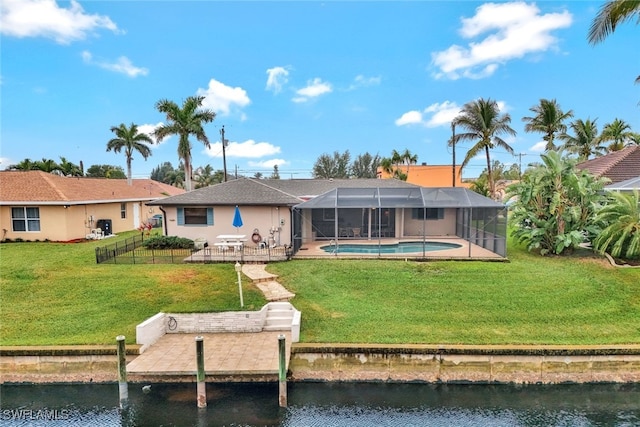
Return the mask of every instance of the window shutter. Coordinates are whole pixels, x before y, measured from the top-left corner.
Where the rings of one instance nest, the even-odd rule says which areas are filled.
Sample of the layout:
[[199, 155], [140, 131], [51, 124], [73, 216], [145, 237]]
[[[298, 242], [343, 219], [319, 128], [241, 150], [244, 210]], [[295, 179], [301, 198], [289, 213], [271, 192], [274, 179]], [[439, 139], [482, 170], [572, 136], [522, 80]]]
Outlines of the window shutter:
[[185, 221], [184, 212], [184, 208], [180, 207], [178, 207], [177, 210], [177, 221], [178, 225], [184, 225]]
[[213, 219], [213, 208], [207, 208], [207, 224], [208, 226], [212, 226], [214, 224]]

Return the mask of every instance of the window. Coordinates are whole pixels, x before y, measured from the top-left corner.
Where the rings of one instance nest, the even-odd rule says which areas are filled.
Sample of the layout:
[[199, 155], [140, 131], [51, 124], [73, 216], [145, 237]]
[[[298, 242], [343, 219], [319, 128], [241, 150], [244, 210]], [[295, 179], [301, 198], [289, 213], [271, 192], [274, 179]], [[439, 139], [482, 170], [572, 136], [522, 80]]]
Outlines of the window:
[[40, 232], [40, 224], [39, 207], [12, 207], [11, 210], [13, 232]]
[[[426, 208], [426, 220], [439, 220], [444, 218], [444, 208]], [[415, 220], [421, 220], [425, 219], [425, 213], [423, 208], [412, 208], [412, 214], [411, 218]]]
[[127, 204], [125, 203], [121, 203], [120, 209], [121, 211], [121, 219], [126, 219], [127, 215], [126, 214], [127, 209], [126, 211]]
[[205, 208], [186, 207], [177, 209], [178, 221], [178, 225], [213, 225], [213, 208]]
[[334, 221], [335, 219], [335, 209], [333, 208], [327, 209], [329, 208], [324, 208], [323, 210], [322, 208], [323, 214], [323, 220], [326, 221]]

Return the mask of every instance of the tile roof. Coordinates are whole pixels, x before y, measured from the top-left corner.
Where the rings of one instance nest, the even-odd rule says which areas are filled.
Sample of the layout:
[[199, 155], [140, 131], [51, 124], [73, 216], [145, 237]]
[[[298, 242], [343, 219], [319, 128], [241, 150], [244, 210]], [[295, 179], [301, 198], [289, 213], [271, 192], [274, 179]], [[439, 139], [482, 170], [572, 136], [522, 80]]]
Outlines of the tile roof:
[[310, 179], [278, 180], [266, 179], [240, 178], [196, 190], [190, 192], [151, 203], [155, 205], [172, 206], [181, 205], [263, 205], [294, 206], [305, 200], [327, 192], [338, 187], [363, 188], [373, 188], [377, 187], [394, 188], [419, 187], [412, 184], [395, 180], [361, 179], [330, 180]]
[[577, 169], [585, 170], [597, 177], [602, 177], [609, 178], [612, 183], [616, 183], [639, 176], [640, 174], [640, 145], [627, 147], [622, 150], [618, 151], [577, 164]]
[[40, 171], [0, 171], [0, 204], [26, 203], [31, 204], [79, 204], [137, 200], [145, 201], [157, 199], [184, 193], [184, 190], [149, 179], [134, 179], [130, 187], [125, 179], [88, 178], [84, 177], [65, 177]]

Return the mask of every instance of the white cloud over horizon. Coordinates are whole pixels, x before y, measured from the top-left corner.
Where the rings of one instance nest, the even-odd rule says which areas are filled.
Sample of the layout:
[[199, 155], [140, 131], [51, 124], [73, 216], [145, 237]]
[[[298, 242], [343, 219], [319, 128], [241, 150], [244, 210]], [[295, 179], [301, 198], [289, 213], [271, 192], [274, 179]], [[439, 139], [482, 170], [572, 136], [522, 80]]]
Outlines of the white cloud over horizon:
[[[493, 74], [499, 66], [510, 60], [524, 57], [529, 54], [557, 48], [558, 38], [552, 35], [552, 31], [568, 27], [572, 24], [572, 16], [566, 9], [560, 13], [542, 13], [535, 3], [511, 2], [509, 3], [486, 3], [478, 7], [474, 16], [470, 18], [462, 18], [461, 36], [466, 39], [472, 39], [467, 46], [453, 45], [446, 50], [432, 53], [432, 64], [439, 70], [432, 75], [437, 79], [446, 78], [454, 80], [462, 77], [476, 79], [487, 77]], [[476, 41], [472, 40], [486, 33], [486, 38]]]
[[251, 167], [263, 168], [268, 169], [273, 169], [273, 167], [277, 165], [278, 167], [283, 166], [290, 164], [291, 163], [283, 159], [271, 159], [260, 162], [249, 161], [248, 164]]
[[128, 76], [134, 78], [140, 75], [144, 76], [148, 75], [149, 71], [148, 69], [134, 66], [128, 58], [124, 56], [119, 57], [116, 62], [109, 62], [102, 60], [95, 60], [89, 51], [83, 51], [81, 54], [83, 61], [87, 64], [94, 65], [107, 70], [127, 75]]
[[324, 82], [319, 78], [315, 78], [307, 82], [307, 86], [303, 88], [296, 91], [297, 96], [293, 98], [293, 102], [299, 103], [306, 102], [321, 95], [333, 92], [332, 84]]
[[547, 144], [547, 142], [543, 140], [533, 145], [529, 150], [529, 151], [536, 152], [544, 152]]
[[153, 133], [157, 127], [163, 124], [163, 122], [159, 122], [156, 124], [146, 124], [138, 125], [138, 131], [146, 134], [153, 140], [154, 144], [159, 145], [161, 145], [167, 142], [173, 136], [168, 136], [164, 138], [163, 138], [162, 142], [158, 142], [156, 138], [153, 135]]
[[[279, 147], [267, 142], [257, 142], [254, 140], [250, 139], [243, 142], [229, 142], [225, 149], [225, 155], [228, 159], [230, 157], [245, 158], [259, 158], [280, 153], [281, 149]], [[207, 156], [214, 158], [222, 158], [222, 145], [220, 141], [212, 143], [209, 149], [205, 149], [204, 152]]]
[[405, 113], [395, 121], [396, 126], [400, 126], [416, 124], [431, 128], [442, 126], [449, 126], [451, 122], [460, 112], [460, 107], [455, 102], [449, 101], [443, 101], [445, 102], [431, 104], [422, 111], [413, 110]]
[[283, 86], [288, 82], [289, 71], [289, 67], [282, 67], [278, 66], [273, 68], [267, 69], [266, 73], [268, 76], [266, 86], [266, 90], [272, 91], [276, 94], [282, 91]]
[[210, 79], [207, 89], [198, 88], [196, 92], [198, 96], [205, 96], [202, 106], [212, 110], [217, 114], [228, 115], [234, 112], [238, 112], [241, 116], [242, 121], [247, 117], [239, 110], [251, 103], [246, 91], [240, 87], [234, 87], [228, 86], [214, 79]]
[[43, 37], [51, 39], [60, 44], [68, 44], [74, 41], [83, 40], [90, 34], [99, 29], [107, 29], [117, 34], [121, 32], [113, 21], [108, 17], [95, 14], [87, 14], [77, 1], [71, 0], [69, 8], [63, 8], [58, 5], [55, 0], [1, 0], [0, 5], [0, 32], [5, 35], [19, 38], [32, 37]]

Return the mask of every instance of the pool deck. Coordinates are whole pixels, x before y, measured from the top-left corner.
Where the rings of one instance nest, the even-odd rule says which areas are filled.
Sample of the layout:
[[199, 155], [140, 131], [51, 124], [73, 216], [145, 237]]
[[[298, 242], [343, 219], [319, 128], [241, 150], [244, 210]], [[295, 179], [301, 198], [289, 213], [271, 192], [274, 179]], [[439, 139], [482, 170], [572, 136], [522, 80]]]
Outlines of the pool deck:
[[[303, 243], [299, 251], [294, 255], [294, 259], [313, 258], [321, 258], [360, 259], [364, 258], [389, 259], [422, 259], [445, 260], [480, 260], [505, 261], [506, 258], [488, 250], [459, 238], [447, 236], [431, 236], [426, 239], [427, 242], [450, 243], [459, 245], [461, 247], [442, 250], [408, 253], [399, 253], [395, 254], [387, 253], [360, 254], [356, 253], [330, 253], [321, 248], [332, 243], [335, 244], [336, 240], [319, 240]], [[387, 238], [357, 239], [343, 238], [337, 240], [338, 245], [343, 244], [355, 245], [360, 244], [375, 245], [379, 244], [384, 245], [396, 244], [402, 242], [422, 242], [422, 237], [405, 237], [401, 238]]]

